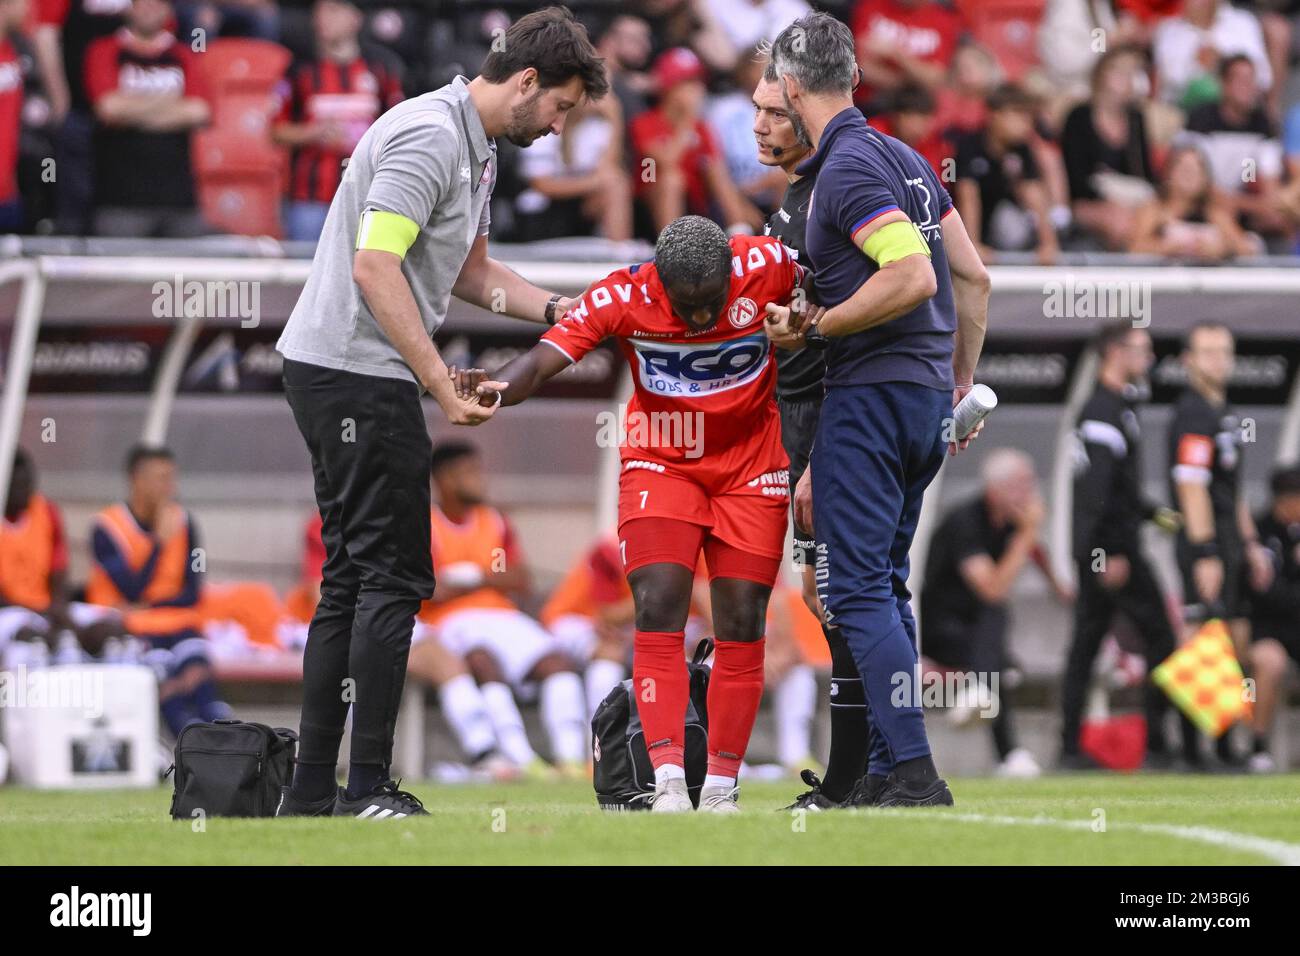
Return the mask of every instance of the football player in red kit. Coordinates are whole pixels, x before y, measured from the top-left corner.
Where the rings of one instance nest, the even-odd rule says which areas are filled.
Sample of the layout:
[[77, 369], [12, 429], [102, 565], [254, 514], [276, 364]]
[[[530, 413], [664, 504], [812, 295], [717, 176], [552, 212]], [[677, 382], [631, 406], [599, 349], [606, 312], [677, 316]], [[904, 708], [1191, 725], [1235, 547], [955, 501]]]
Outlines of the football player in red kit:
[[636, 607], [633, 685], [656, 780], [652, 811], [679, 812], [692, 810], [684, 774], [684, 717], [689, 696], [683, 645], [694, 571], [702, 549], [709, 573], [717, 650], [708, 695], [709, 732], [708, 773], [698, 801], [702, 811], [736, 812], [736, 779], [762, 693], [765, 614], [783, 553], [788, 505], [788, 461], [781, 445], [779, 416], [774, 400], [775, 364], [764, 328], [766, 304], [789, 305], [806, 275], [779, 240], [767, 236], [728, 238], [714, 222], [689, 215], [671, 222], [658, 237], [654, 262], [619, 270], [593, 285], [534, 348], [477, 385], [481, 403], [515, 405], [610, 336], [616, 339], [632, 370], [636, 393], [628, 405], [620, 455], [619, 546]]

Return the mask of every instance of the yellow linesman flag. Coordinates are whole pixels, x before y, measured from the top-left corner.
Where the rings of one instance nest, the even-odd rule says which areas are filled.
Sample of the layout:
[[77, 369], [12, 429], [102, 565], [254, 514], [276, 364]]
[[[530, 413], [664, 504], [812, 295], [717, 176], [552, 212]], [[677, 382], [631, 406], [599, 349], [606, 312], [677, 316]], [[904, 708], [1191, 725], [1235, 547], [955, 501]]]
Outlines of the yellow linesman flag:
[[1206, 733], [1217, 738], [1233, 724], [1251, 715], [1251, 695], [1247, 693], [1243, 672], [1236, 658], [1227, 628], [1220, 619], [1206, 621], [1189, 642], [1174, 652], [1152, 672], [1152, 678], [1193, 723]]

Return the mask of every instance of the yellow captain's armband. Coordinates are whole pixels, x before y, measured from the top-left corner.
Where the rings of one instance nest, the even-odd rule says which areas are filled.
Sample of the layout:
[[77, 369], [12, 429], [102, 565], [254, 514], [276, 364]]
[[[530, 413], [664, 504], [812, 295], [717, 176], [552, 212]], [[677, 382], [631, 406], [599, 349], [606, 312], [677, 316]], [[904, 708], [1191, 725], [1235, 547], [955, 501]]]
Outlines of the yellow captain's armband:
[[862, 244], [863, 252], [880, 266], [884, 266], [892, 262], [914, 254], [920, 253], [930, 257], [932, 252], [919, 229], [913, 222], [900, 220], [886, 224], [869, 235]]
[[376, 209], [367, 209], [362, 212], [356, 240], [356, 248], [391, 252], [403, 259], [419, 233], [419, 227], [417, 223], [401, 215]]

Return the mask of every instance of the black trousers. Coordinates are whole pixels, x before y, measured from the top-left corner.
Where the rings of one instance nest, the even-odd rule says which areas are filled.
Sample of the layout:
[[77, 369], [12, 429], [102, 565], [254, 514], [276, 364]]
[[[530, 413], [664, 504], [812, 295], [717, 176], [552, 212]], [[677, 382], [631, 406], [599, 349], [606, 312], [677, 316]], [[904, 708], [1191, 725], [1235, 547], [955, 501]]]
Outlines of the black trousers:
[[415, 383], [357, 374], [286, 360], [283, 371], [286, 396], [311, 455], [316, 500], [323, 520], [322, 536], [326, 552], [320, 602], [310, 625], [304, 657], [304, 691], [299, 750], [301, 763], [335, 765], [349, 705], [352, 709], [351, 762], [389, 767], [415, 615], [434, 590], [430, 535], [430, 479], [432, 448]]
[[946, 667], [982, 676], [998, 674], [998, 712], [989, 725], [999, 760], [1004, 760], [1016, 746], [1013, 713], [1013, 693], [1002, 680], [1002, 675], [1009, 663], [1006, 647], [1006, 638], [1010, 620], [1006, 607], [998, 605], [982, 605], [973, 618], [968, 620], [947, 620], [935, 614], [935, 620], [922, 609], [922, 650], [925, 656]]
[[[1088, 563], [1078, 563], [1079, 592], [1075, 608], [1074, 632], [1068, 655], [1063, 687], [1063, 753], [1073, 754], [1079, 751], [1079, 735], [1091, 671], [1103, 639], [1109, 630], [1116, 612], [1123, 612], [1132, 620], [1142, 638], [1148, 671], [1172, 653], [1176, 644], [1162, 594], [1145, 556], [1135, 550], [1128, 557], [1131, 572], [1124, 586], [1113, 591], [1103, 587]], [[1158, 752], [1166, 751], [1165, 720], [1171, 704], [1163, 691], [1148, 678], [1144, 686], [1144, 707], [1148, 730], [1148, 749]]]

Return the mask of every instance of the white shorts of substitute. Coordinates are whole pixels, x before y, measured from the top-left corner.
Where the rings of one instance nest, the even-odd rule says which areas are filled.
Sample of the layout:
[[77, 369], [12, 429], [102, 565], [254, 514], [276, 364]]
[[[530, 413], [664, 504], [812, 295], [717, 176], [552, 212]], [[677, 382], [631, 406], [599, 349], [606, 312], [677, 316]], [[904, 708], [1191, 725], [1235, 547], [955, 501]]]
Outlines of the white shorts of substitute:
[[447, 650], [463, 658], [472, 651], [480, 650], [490, 653], [499, 665], [507, 681], [516, 688], [526, 682], [527, 676], [542, 658], [559, 650], [556, 640], [536, 620], [517, 610], [505, 609], [467, 609], [452, 613], [432, 629], [416, 629], [416, 639], [426, 639], [431, 633], [435, 634]]

